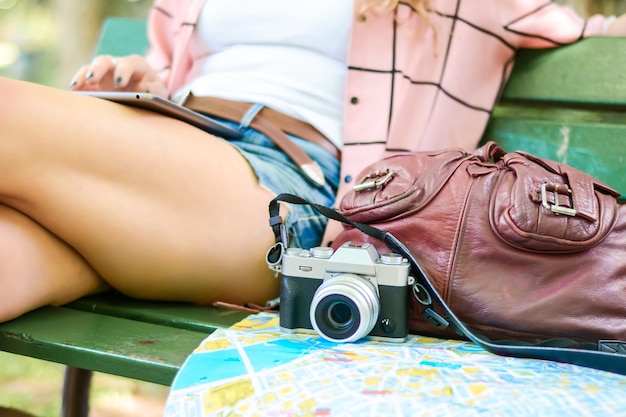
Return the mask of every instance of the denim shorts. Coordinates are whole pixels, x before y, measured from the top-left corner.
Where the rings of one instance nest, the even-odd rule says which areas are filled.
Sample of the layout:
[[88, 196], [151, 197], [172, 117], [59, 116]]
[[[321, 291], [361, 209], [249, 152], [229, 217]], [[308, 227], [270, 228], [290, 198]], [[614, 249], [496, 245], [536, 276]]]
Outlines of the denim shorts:
[[[241, 153], [251, 166], [261, 185], [277, 195], [281, 193], [288, 193], [296, 195], [311, 202], [330, 207], [334, 204], [338, 186], [340, 165], [339, 160], [319, 146], [294, 136], [288, 136], [298, 145], [320, 166], [325, 175], [326, 184], [322, 186], [316, 185], [304, 175], [300, 168], [264, 134], [252, 128], [245, 128], [239, 129], [239, 124], [223, 120], [219, 120], [223, 123], [240, 130], [244, 136], [240, 139], [227, 141]], [[317, 246], [321, 243], [326, 224], [328, 219], [309, 206], [293, 204], [289, 206], [289, 213], [284, 221], [289, 239], [289, 246], [301, 247], [307, 249]], [[271, 230], [268, 221], [267, 228]]]

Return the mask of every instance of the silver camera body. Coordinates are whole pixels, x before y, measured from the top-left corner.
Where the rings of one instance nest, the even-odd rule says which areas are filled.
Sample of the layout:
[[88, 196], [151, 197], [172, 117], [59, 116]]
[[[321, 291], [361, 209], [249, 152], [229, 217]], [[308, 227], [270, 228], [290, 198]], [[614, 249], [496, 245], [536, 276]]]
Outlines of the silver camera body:
[[408, 333], [409, 262], [400, 255], [392, 253], [379, 255], [374, 246], [368, 243], [358, 246], [347, 242], [335, 251], [329, 247], [317, 247], [309, 250], [290, 248], [283, 254], [281, 270], [280, 319], [281, 330], [288, 332], [315, 332], [331, 342], [353, 342], [365, 337], [387, 341], [400, 342], [405, 341]]

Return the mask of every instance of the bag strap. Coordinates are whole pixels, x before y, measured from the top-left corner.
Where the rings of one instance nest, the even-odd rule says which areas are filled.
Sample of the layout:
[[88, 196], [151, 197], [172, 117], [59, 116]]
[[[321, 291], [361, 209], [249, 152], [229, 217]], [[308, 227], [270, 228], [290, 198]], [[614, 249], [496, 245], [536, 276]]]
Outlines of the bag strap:
[[[309, 202], [295, 195], [284, 193], [274, 198], [269, 204], [270, 223], [276, 238], [276, 244], [268, 251], [267, 262], [271, 265], [279, 265], [284, 250], [287, 244], [281, 218], [279, 214], [279, 202], [311, 206], [321, 214], [329, 218], [352, 226], [364, 233], [385, 243], [389, 249], [407, 258], [411, 266], [412, 274], [416, 281], [413, 290], [415, 297], [425, 307], [423, 314], [428, 321], [439, 328], [450, 328], [488, 351], [498, 355], [548, 360], [578, 365], [619, 374], [626, 375], [626, 342], [601, 340], [597, 343], [582, 343], [569, 339], [551, 339], [534, 344], [520, 341], [494, 341], [467, 326], [459, 319], [445, 302], [408, 248], [393, 235], [366, 224], [353, 222], [335, 210], [321, 205]], [[444, 315], [438, 314], [434, 308], [438, 306]]]

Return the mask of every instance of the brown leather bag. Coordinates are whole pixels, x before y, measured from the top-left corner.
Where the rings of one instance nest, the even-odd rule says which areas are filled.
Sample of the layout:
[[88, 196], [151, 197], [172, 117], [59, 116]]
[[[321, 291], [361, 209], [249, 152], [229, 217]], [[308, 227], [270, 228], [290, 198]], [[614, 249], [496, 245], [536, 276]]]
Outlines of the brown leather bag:
[[[460, 150], [451, 150], [429, 153], [407, 153], [386, 157], [362, 171], [362, 181], [341, 200], [339, 211], [351, 221], [368, 224], [393, 235], [408, 248], [445, 302], [463, 323], [493, 339], [512, 339], [532, 342], [558, 337], [597, 342], [601, 339], [626, 340], [626, 207], [617, 203], [618, 192], [594, 178], [572, 167], [523, 152], [506, 153], [494, 143], [488, 143], [473, 154]], [[438, 330], [424, 316], [425, 307], [417, 295], [411, 298], [409, 330], [414, 333], [448, 337], [455, 336], [449, 329]], [[333, 242], [334, 248], [347, 241], [359, 244], [370, 241], [382, 252], [389, 251], [384, 243], [366, 235], [356, 228], [348, 226]]]

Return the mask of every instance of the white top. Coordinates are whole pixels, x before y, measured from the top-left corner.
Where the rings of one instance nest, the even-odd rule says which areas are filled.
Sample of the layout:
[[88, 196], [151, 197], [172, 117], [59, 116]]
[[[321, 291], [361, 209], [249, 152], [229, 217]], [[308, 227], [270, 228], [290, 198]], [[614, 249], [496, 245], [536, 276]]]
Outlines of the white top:
[[305, 1], [283, 0], [220, 0], [206, 1], [196, 34], [210, 52], [202, 65], [201, 75], [187, 86], [195, 95], [208, 95], [227, 99], [259, 103], [310, 123], [340, 147], [342, 143], [341, 127], [342, 123], [344, 84], [347, 68], [346, 61], [354, 2], [346, 0], [327, 0]]

